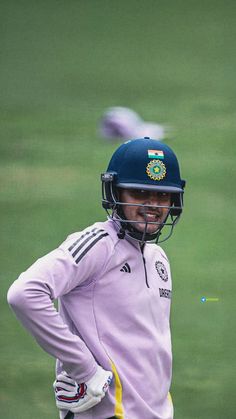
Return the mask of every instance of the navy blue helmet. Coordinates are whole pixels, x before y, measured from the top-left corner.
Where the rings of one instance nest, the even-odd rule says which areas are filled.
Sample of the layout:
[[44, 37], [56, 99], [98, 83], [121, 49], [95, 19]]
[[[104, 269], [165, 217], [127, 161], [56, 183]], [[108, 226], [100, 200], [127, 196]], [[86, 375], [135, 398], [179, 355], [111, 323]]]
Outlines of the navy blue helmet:
[[[185, 185], [185, 181], [181, 179], [178, 161], [176, 156], [169, 146], [159, 141], [145, 137], [146, 138], [131, 140], [122, 144], [114, 153], [111, 159], [106, 172], [101, 174], [102, 184], [102, 194], [103, 192], [102, 204], [112, 219], [120, 224], [121, 228], [120, 236], [127, 234], [142, 242], [155, 240], [159, 242], [166, 240], [172, 233], [174, 225], [176, 224], [182, 212], [183, 206], [183, 194]], [[119, 201], [119, 189], [130, 189], [147, 190], [162, 193], [171, 193], [171, 200], [167, 217], [161, 225], [157, 223], [157, 228], [154, 234], [148, 234], [144, 228], [144, 233], [136, 230], [135, 225], [135, 220], [127, 220], [124, 216], [122, 208], [126, 203]], [[163, 240], [160, 236], [164, 226], [169, 226], [169, 230], [167, 235]]]

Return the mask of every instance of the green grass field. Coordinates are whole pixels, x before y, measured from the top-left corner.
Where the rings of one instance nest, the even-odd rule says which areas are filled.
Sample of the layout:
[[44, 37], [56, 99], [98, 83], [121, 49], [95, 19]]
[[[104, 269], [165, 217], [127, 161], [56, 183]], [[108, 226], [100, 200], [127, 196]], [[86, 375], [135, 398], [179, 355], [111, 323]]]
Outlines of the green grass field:
[[[173, 135], [167, 142], [176, 152], [181, 162], [182, 176], [187, 179], [184, 215], [171, 240], [164, 245], [171, 261], [174, 286], [172, 313], [172, 329], [174, 362], [172, 391], [176, 419], [231, 419], [235, 417], [235, 275], [235, 193], [236, 75], [235, 34], [236, 2], [228, 0], [169, 0], [119, 0], [21, 1], [1, 0], [0, 5], [1, 37], [0, 97], [1, 117], [0, 159], [1, 245], [1, 380], [0, 389], [1, 419], [57, 419], [57, 414], [51, 384], [54, 379], [54, 360], [42, 351], [28, 334], [18, 323], [7, 305], [6, 294], [10, 285], [34, 260], [57, 246], [68, 234], [106, 216], [100, 205], [100, 175], [117, 144], [105, 142], [96, 135], [97, 122], [106, 107], [116, 105], [132, 107], [145, 119], [169, 124], [174, 127]], [[201, 296], [220, 298], [218, 302], [200, 303]]]

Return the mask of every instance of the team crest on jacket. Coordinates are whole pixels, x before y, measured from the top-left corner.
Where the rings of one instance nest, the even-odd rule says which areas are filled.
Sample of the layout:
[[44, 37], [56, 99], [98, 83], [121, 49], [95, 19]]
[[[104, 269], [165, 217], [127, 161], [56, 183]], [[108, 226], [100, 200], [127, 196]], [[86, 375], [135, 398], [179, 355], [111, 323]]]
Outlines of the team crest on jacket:
[[161, 261], [156, 261], [155, 264], [156, 269], [160, 277], [163, 281], [167, 282], [168, 278], [168, 274], [165, 266]]

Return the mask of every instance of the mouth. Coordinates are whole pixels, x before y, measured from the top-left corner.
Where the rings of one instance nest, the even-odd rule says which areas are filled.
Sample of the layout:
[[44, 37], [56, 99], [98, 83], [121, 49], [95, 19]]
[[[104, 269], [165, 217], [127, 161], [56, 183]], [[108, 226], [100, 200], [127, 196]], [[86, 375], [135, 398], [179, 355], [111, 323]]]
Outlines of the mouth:
[[155, 211], [156, 212], [149, 210], [145, 210], [147, 211], [140, 211], [139, 214], [145, 221], [146, 222], [156, 222], [161, 219], [161, 215], [160, 213]]

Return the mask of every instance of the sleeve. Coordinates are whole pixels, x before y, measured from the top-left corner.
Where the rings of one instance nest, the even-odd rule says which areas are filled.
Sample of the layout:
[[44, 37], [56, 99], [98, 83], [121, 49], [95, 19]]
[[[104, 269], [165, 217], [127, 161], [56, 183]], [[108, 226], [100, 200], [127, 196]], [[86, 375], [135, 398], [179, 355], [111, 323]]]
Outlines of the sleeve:
[[27, 330], [34, 336], [36, 340], [43, 349], [50, 354], [61, 361], [65, 369], [76, 381], [81, 382], [86, 381], [91, 378], [96, 371], [97, 365], [93, 356], [83, 341], [77, 336], [71, 333], [68, 327], [64, 322], [54, 306], [53, 300], [67, 293], [84, 282], [100, 275], [106, 262], [108, 249], [107, 242], [104, 238], [106, 234], [99, 233], [99, 236], [92, 235], [89, 241], [82, 238], [75, 240], [74, 235], [65, 242], [57, 249], [39, 259], [13, 283], [8, 292], [8, 301], [17, 317]]

